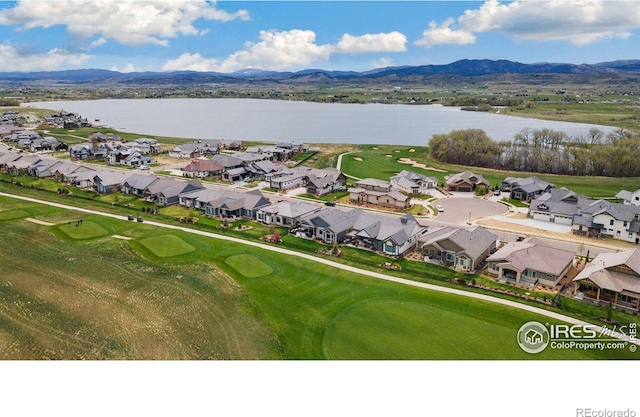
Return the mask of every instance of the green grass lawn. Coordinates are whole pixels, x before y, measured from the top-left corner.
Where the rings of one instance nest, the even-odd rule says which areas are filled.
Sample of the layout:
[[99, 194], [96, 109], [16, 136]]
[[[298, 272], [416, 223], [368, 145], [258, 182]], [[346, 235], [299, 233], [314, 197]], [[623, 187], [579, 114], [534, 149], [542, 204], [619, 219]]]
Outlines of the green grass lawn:
[[5, 221], [19, 219], [29, 217], [29, 212], [23, 210], [17, 209], [13, 209], [15, 210], [0, 211], [0, 221]]
[[195, 251], [195, 247], [194, 247], [173, 234], [165, 234], [162, 235], [150, 237], [139, 240], [139, 243], [158, 258], [167, 258], [186, 254]]
[[104, 228], [99, 224], [92, 221], [84, 221], [83, 219], [82, 223], [76, 222], [70, 222], [54, 226], [61, 232], [71, 239], [76, 240], [96, 239], [108, 235], [109, 231]]
[[[0, 253], [0, 280], [10, 280], [11, 285], [0, 285], [0, 306], [18, 311], [18, 320], [0, 321], [0, 357], [13, 357], [1, 348], [16, 340], [27, 357], [43, 357], [49, 349], [54, 357], [77, 357], [79, 351], [93, 358], [129, 357], [139, 358], [221, 357], [315, 359], [391, 358], [454, 359], [498, 358], [503, 359], [572, 359], [637, 357], [628, 352], [547, 351], [535, 356], [523, 353], [515, 342], [518, 328], [529, 320], [550, 322], [543, 317], [501, 305], [369, 278], [306, 260], [247, 246], [178, 231], [171, 232], [144, 224], [90, 216], [84, 222], [94, 222], [105, 230], [139, 238], [126, 243], [115, 239], [73, 240], [47, 232], [56, 230], [19, 221], [5, 223], [3, 239], [13, 242], [11, 250]], [[402, 261], [403, 273], [438, 281], [450, 276], [452, 271], [418, 262]], [[366, 266], [377, 261], [362, 251], [345, 247], [345, 259], [354, 265]], [[34, 337], [27, 317], [39, 317], [39, 329], [50, 334], [78, 335], [62, 339]], [[206, 319], [216, 334], [204, 334], [195, 322]], [[265, 340], [252, 338], [251, 329], [230, 323], [249, 322]], [[221, 307], [215, 298], [236, 294]], [[23, 271], [19, 279], [9, 271]], [[74, 349], [69, 348], [70, 340], [78, 343]], [[146, 256], [142, 259], [131, 248]], [[178, 255], [185, 248], [195, 249]], [[224, 307], [224, 317], [218, 313]]]
[[[345, 174], [361, 178], [376, 178], [388, 181], [390, 177], [404, 169], [411, 171], [438, 178], [439, 185], [444, 181], [444, 176], [468, 170], [481, 175], [488, 180], [492, 187], [498, 186], [506, 177], [526, 177], [534, 175], [544, 180], [555, 184], [556, 188], [565, 187], [592, 198], [612, 198], [621, 190], [637, 190], [640, 178], [586, 177], [509, 171], [464, 166], [441, 163], [429, 158], [427, 147], [416, 147], [385, 145], [361, 145], [360, 151], [344, 156], [341, 168]], [[409, 165], [398, 163], [399, 158], [408, 158], [445, 172], [414, 168]], [[409, 152], [412, 148], [416, 152]], [[362, 161], [354, 159], [359, 157]]]
[[273, 271], [271, 267], [261, 261], [252, 254], [239, 254], [230, 257], [225, 260], [225, 262], [246, 278], [252, 278], [265, 276], [271, 274]]

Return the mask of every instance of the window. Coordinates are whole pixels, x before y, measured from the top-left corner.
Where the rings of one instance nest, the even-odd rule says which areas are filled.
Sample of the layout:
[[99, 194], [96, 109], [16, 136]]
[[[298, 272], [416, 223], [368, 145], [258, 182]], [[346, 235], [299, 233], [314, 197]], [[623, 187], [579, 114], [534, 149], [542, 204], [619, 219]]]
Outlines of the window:
[[629, 222], [625, 221], [624, 220], [623, 227], [627, 227], [628, 223]]
[[631, 232], [629, 233], [628, 234], [628, 238], [631, 239], [633, 238], [633, 233]]
[[620, 237], [620, 231], [616, 231], [616, 237]]
[[385, 252], [390, 253], [395, 253], [396, 249], [396, 247], [394, 244], [390, 243], [386, 243], [385, 246]]
[[446, 256], [446, 260], [449, 261], [453, 262], [455, 259], [455, 254], [451, 253], [447, 253]]
[[524, 274], [525, 276], [535, 278], [536, 276], [536, 271], [531, 270], [527, 269], [524, 272]]
[[614, 220], [610, 220], [610, 226], [613, 226], [614, 224]]

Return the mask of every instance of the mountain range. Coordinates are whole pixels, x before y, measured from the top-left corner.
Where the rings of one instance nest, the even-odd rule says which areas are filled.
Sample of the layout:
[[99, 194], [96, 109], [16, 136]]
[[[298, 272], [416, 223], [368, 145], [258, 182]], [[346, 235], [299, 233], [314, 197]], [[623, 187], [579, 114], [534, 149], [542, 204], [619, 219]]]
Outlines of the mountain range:
[[110, 83], [119, 84], [174, 84], [227, 83], [231, 84], [271, 82], [284, 83], [298, 83], [320, 81], [360, 81], [396, 82], [424, 80], [431, 77], [441, 77], [445, 76], [462, 77], [495, 76], [510, 74], [536, 75], [551, 74], [600, 76], [605, 75], [613, 76], [640, 75], [640, 60], [623, 60], [593, 64], [547, 63], [526, 64], [507, 60], [470, 60], [466, 59], [443, 65], [404, 66], [381, 68], [363, 72], [347, 71], [333, 71], [318, 69], [307, 69], [295, 72], [264, 71], [250, 68], [232, 73], [200, 72], [190, 71], [168, 72], [136, 72], [124, 73], [101, 69], [86, 69], [55, 71], [23, 72], [0, 72], [0, 83], [13, 85], [37, 83], [92, 84]]

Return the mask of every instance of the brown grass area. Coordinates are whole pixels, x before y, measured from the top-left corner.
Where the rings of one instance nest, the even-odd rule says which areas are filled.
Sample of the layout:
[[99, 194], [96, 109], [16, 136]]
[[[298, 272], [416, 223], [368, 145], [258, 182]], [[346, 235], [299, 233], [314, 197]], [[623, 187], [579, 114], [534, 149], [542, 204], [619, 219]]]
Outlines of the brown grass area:
[[62, 243], [50, 236], [32, 231], [26, 235], [5, 235], [14, 241], [26, 238], [20, 249], [14, 247], [0, 253], [0, 359], [248, 359], [265, 357], [274, 339], [269, 330], [249, 314], [242, 314], [246, 301], [240, 288], [225, 274], [209, 265], [199, 264], [186, 266], [156, 265], [142, 260], [129, 247], [127, 242], [106, 239], [94, 244]]

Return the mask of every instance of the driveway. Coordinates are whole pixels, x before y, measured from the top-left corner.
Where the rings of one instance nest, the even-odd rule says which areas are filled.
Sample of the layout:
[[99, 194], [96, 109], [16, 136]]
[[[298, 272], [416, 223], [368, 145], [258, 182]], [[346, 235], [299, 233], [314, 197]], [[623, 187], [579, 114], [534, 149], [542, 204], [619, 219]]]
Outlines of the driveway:
[[456, 195], [452, 197], [440, 199], [433, 202], [434, 208], [437, 204], [444, 208], [444, 212], [439, 213], [436, 219], [443, 222], [458, 224], [464, 224], [477, 218], [494, 216], [506, 213], [509, 209], [504, 205], [498, 202], [477, 198], [470, 198], [470, 193], [460, 193], [460, 195]]

